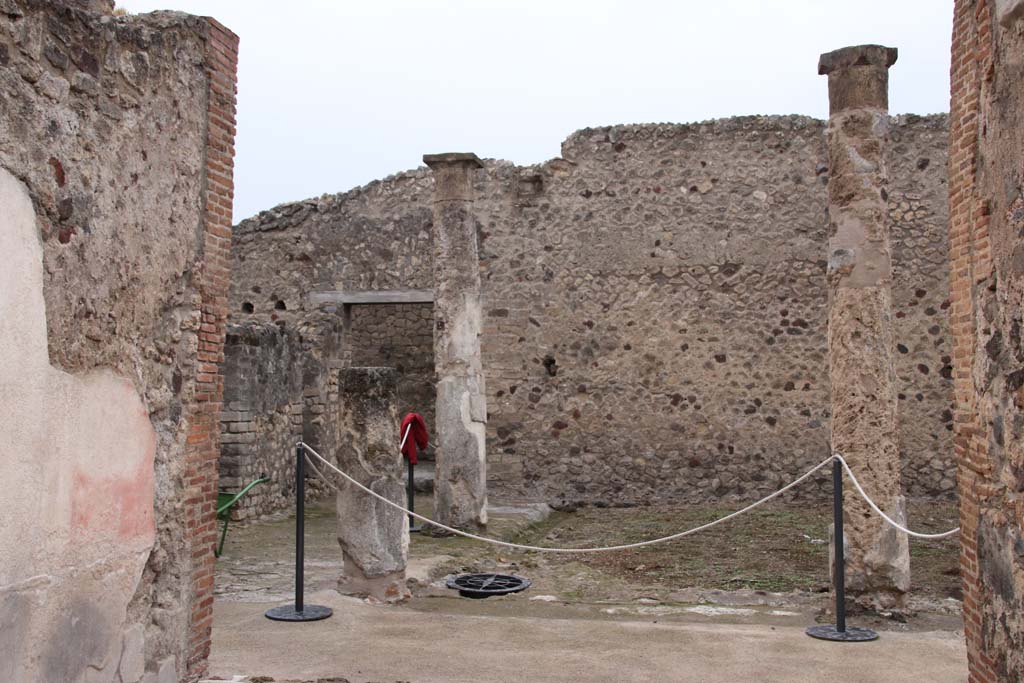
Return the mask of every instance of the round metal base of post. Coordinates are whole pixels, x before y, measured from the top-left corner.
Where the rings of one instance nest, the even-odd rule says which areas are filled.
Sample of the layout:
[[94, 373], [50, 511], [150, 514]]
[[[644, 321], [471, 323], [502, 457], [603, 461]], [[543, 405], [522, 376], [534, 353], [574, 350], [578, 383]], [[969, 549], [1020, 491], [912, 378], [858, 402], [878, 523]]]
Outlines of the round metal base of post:
[[316, 605], [305, 605], [302, 611], [296, 611], [294, 604], [276, 607], [265, 611], [265, 616], [269, 619], [277, 621], [297, 622], [306, 621], [313, 621], [325, 619], [329, 617], [333, 614], [333, 610], [328, 607]]
[[832, 641], [847, 642], [864, 642], [876, 640], [879, 636], [876, 632], [870, 629], [854, 627], [849, 627], [844, 631], [838, 631], [834, 625], [820, 625], [806, 629], [806, 633], [813, 638]]
[[409, 529], [410, 534], [411, 533], [418, 533], [422, 531], [424, 527], [424, 525], [411, 525]]

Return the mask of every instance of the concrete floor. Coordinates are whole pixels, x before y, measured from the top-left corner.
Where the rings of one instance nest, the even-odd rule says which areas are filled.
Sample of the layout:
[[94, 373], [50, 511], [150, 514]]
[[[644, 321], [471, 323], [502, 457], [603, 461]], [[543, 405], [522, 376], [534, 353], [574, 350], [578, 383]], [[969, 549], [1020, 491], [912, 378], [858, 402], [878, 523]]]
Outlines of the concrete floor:
[[336, 613], [325, 621], [302, 623], [271, 622], [262, 615], [267, 603], [222, 602], [216, 603], [211, 674], [228, 679], [237, 674], [269, 676], [278, 681], [315, 681], [319, 678], [343, 677], [354, 683], [407, 681], [411, 683], [552, 682], [576, 681], [619, 683], [659, 681], [697, 682], [780, 681], [791, 683], [831, 681], [856, 682], [963, 682], [967, 674], [962, 634], [955, 632], [885, 633], [874, 643], [831, 643], [810, 639], [799, 627], [775, 625], [660, 622], [650, 619], [611, 620], [549, 616], [503, 617], [474, 615], [475, 607], [491, 601], [462, 601], [461, 613], [428, 612], [400, 606], [376, 606], [327, 590], [308, 595], [307, 603], [331, 606]]

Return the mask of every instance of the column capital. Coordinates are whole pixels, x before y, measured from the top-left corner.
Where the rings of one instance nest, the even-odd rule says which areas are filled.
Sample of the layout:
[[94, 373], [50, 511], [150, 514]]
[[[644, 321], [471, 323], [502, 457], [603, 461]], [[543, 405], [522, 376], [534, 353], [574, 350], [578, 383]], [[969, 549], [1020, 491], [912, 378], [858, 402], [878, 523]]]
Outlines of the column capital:
[[877, 45], [862, 45], [843, 48], [823, 54], [819, 57], [818, 74], [828, 76], [830, 115], [846, 110], [866, 108], [888, 110], [888, 69], [897, 61], [898, 49]]
[[475, 153], [470, 153], [448, 152], [450, 153], [430, 154], [423, 155], [423, 162], [429, 167], [434, 170], [451, 166], [466, 166], [470, 168], [483, 168], [483, 164]]
[[423, 161], [433, 171], [435, 179], [434, 202], [456, 201], [472, 202], [474, 198], [473, 187], [474, 172], [484, 166], [475, 153], [443, 153], [423, 155]]

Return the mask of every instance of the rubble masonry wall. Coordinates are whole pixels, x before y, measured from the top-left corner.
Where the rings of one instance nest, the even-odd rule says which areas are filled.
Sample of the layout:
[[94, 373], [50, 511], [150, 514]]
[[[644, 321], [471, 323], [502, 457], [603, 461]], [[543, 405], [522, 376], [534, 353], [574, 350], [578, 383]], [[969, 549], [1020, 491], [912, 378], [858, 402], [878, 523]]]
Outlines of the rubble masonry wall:
[[[492, 161], [477, 176], [476, 198], [484, 319], [482, 350], [487, 389], [489, 468], [492, 486], [535, 498], [612, 504], [756, 497], [828, 455], [829, 396], [826, 335], [827, 169], [823, 122], [802, 116], [734, 118], [695, 124], [617, 126], [579, 131], [563, 143], [562, 157], [532, 168]], [[276, 321], [301, 328], [311, 317], [341, 314], [312, 307], [305, 297], [312, 291], [431, 288], [431, 174], [420, 168], [351, 191], [282, 205], [236, 225], [230, 313], [233, 320]], [[951, 374], [947, 316], [946, 116], [894, 116], [887, 160], [892, 178], [888, 208], [893, 223], [894, 289], [901, 460], [908, 495], [953, 496]], [[823, 496], [829, 488], [823, 480], [818, 489], [804, 486], [802, 495]]]
[[[236, 37], [214, 21], [171, 12], [114, 18], [109, 3], [12, 1], [0, 2], [0, 174], [9, 179], [0, 216], [5, 239], [17, 239], [19, 227], [30, 226], [10, 255], [16, 283], [38, 282], [36, 289], [4, 301], [25, 313], [16, 320], [4, 315], [8, 359], [39, 355], [43, 365], [3, 365], [3, 414], [9, 418], [40, 396], [39, 409], [4, 434], [0, 468], [14, 498], [7, 502], [20, 522], [4, 524], [0, 536], [0, 679], [7, 681], [82, 680], [154, 681], [195, 678], [205, 671], [211, 620], [217, 433], [221, 384], [218, 366], [224, 323], [230, 238]], [[38, 315], [39, 330], [19, 339], [16, 324], [29, 329]]]

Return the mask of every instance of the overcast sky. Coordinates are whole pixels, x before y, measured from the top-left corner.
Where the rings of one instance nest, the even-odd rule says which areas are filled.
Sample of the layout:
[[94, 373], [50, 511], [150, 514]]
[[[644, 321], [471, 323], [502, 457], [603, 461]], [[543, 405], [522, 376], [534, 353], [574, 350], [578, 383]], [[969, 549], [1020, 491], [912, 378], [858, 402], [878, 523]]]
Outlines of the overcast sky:
[[235, 222], [279, 203], [343, 191], [420, 164], [422, 154], [460, 150], [528, 165], [560, 155], [560, 141], [579, 128], [620, 123], [688, 122], [742, 114], [800, 114], [827, 117], [826, 78], [815, 73], [819, 53], [850, 45], [874, 42], [900, 48], [899, 60], [890, 72], [890, 109], [895, 113], [947, 112], [952, 0], [365, 0], [117, 0], [131, 13], [173, 9], [215, 17], [241, 36], [235, 178]]

